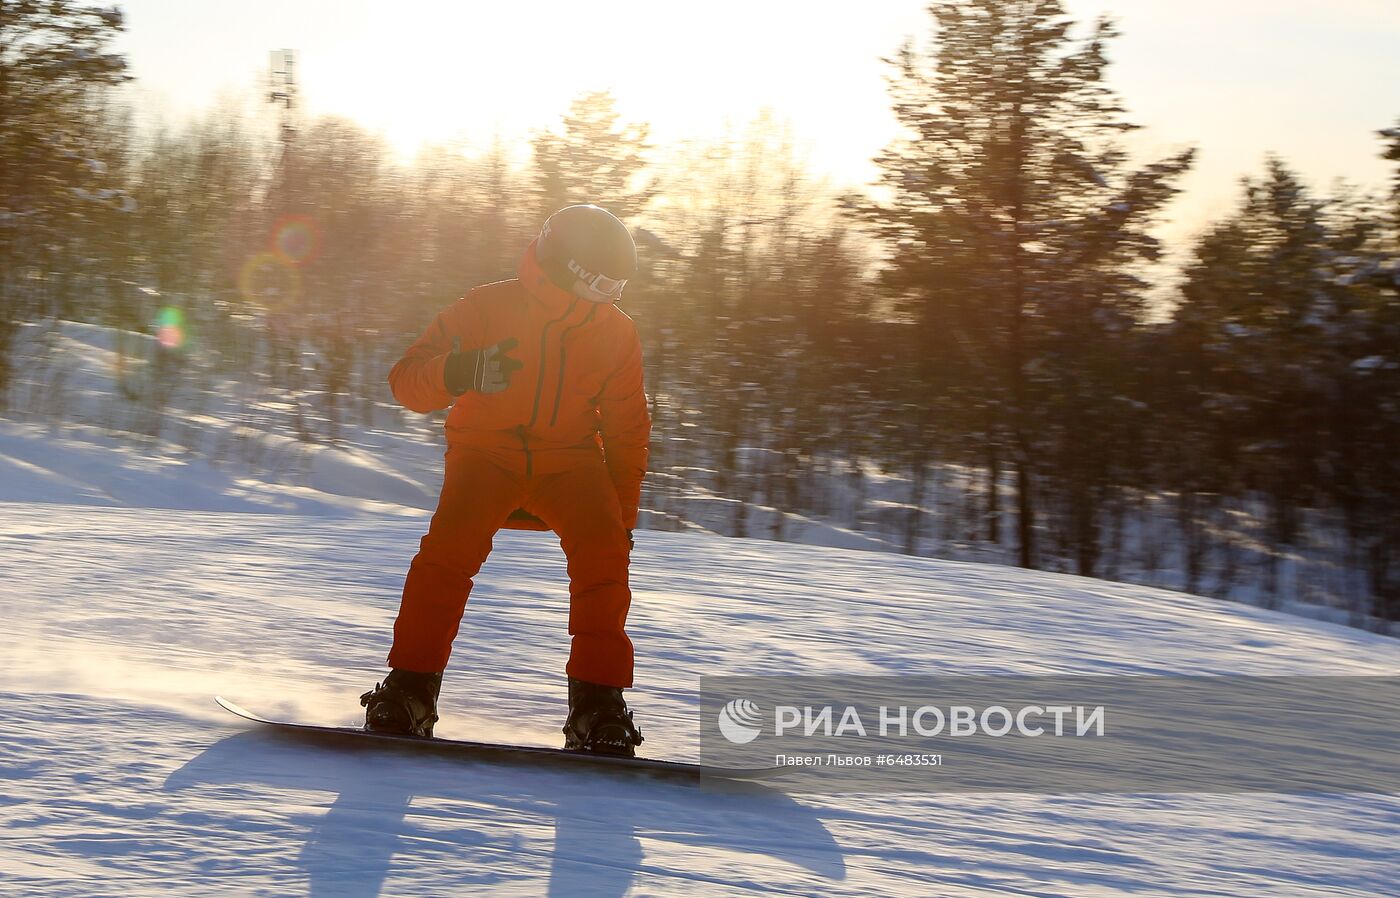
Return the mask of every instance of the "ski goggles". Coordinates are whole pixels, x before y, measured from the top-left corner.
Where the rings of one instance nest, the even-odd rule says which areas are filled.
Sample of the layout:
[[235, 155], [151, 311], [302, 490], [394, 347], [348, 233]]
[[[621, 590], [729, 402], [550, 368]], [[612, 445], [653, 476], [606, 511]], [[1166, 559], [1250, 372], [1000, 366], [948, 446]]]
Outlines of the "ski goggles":
[[576, 276], [575, 291], [585, 298], [593, 298], [590, 293], [602, 299], [598, 301], [612, 301], [618, 299], [628, 279], [612, 278], [600, 273], [594, 274], [585, 270], [580, 266], [571, 261], [569, 265], [570, 271]]

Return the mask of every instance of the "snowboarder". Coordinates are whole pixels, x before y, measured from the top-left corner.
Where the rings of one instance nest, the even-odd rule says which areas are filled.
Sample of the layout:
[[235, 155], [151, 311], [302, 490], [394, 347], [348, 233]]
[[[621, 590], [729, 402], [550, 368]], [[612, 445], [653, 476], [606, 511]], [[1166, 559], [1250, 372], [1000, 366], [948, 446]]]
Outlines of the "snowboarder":
[[394, 396], [406, 407], [422, 414], [449, 407], [445, 477], [438, 506], [406, 577], [385, 680], [361, 697], [368, 730], [431, 736], [442, 677], [473, 582], [500, 527], [554, 530], [565, 553], [570, 583], [567, 748], [632, 756], [642, 738], [621, 691], [633, 685], [633, 646], [624, 628], [631, 598], [627, 571], [651, 435], [640, 344], [633, 321], [615, 305], [637, 265], [635, 244], [623, 223], [596, 205], [574, 205], [552, 214], [521, 257], [517, 278], [478, 287], [440, 313], [388, 374]]

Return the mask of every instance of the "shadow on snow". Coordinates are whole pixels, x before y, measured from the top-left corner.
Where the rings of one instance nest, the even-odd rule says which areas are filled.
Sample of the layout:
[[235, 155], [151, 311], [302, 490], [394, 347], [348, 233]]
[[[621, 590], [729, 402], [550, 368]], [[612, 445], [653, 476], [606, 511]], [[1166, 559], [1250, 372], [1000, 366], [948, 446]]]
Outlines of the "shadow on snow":
[[[284, 790], [325, 792], [335, 796], [327, 813], [312, 822], [297, 866], [309, 877], [309, 895], [372, 898], [379, 894], [392, 866], [407, 878], [429, 882], [451, 874], [454, 885], [506, 885], [544, 866], [544, 857], [532, 864], [529, 854], [543, 851], [529, 839], [529, 831], [544, 821], [553, 821], [554, 839], [549, 862], [551, 896], [622, 896], [639, 873], [652, 872], [697, 882], [762, 887], [762, 881], [731, 882], [704, 869], [675, 869], [647, 863], [641, 840], [765, 856], [794, 865], [819, 880], [843, 880], [847, 870], [838, 844], [814, 813], [778, 790], [747, 783], [696, 783], [651, 773], [447, 758], [407, 747], [329, 742], [321, 735], [252, 731], [224, 738], [173, 773], [163, 785], [166, 792], [210, 786], [259, 786], [269, 792]], [[266, 820], [267, 807], [249, 811]], [[284, 807], [282, 798], [272, 798], [271, 807]], [[425, 875], [414, 874], [415, 865], [424, 865]]]

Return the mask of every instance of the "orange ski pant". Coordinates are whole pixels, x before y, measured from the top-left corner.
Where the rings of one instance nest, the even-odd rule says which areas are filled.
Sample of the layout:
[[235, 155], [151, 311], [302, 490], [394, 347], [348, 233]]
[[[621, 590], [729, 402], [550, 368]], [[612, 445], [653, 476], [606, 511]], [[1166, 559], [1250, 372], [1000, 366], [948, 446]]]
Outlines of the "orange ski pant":
[[518, 507], [537, 516], [556, 533], [566, 557], [570, 588], [568, 631], [572, 637], [567, 676], [605, 685], [631, 687], [633, 676], [633, 646], [624, 629], [631, 598], [628, 577], [630, 546], [618, 498], [600, 453], [582, 453], [564, 469], [528, 477], [481, 452], [453, 446], [447, 453], [445, 476], [439, 504], [407, 574], [388, 664], [393, 668], [424, 672], [441, 672], [446, 666], [475, 577], [491, 551], [494, 535]]

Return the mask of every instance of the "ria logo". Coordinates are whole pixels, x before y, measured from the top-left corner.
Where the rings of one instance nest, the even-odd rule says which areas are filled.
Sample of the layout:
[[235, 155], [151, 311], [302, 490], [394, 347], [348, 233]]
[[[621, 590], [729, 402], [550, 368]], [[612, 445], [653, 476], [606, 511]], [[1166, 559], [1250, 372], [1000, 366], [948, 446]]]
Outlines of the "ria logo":
[[759, 707], [754, 703], [746, 699], [736, 699], [727, 703], [718, 713], [718, 726], [723, 736], [732, 743], [741, 745], [751, 742], [761, 734], [762, 713]]

